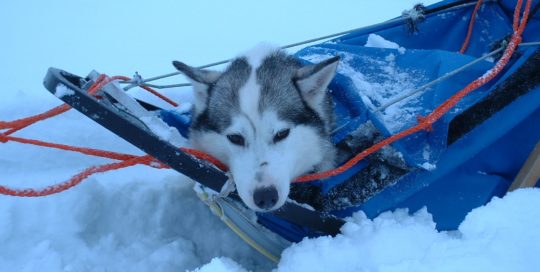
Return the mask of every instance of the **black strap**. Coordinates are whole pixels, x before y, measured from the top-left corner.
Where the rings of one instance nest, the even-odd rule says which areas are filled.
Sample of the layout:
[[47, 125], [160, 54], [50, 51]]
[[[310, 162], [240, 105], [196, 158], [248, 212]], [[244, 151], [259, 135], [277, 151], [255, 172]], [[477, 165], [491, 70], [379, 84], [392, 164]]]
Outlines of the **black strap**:
[[527, 93], [540, 84], [540, 49], [537, 49], [517, 70], [483, 99], [458, 115], [450, 122], [448, 135], [447, 144], [450, 145], [459, 139], [464, 135], [488, 119], [494, 114], [511, 103], [519, 97]]

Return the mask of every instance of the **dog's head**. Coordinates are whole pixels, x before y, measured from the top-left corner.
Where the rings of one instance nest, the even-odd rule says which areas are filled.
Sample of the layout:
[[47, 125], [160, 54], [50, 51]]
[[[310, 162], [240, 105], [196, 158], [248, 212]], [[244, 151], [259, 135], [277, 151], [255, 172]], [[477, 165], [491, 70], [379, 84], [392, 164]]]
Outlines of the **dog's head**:
[[224, 72], [220, 72], [198, 69], [177, 61], [172, 62], [174, 66], [189, 78], [193, 85], [195, 97], [193, 118], [190, 133], [190, 141], [194, 147], [212, 155], [228, 165], [240, 197], [249, 208], [258, 211], [269, 211], [281, 207], [287, 199], [291, 181], [297, 177], [310, 171], [323, 170], [333, 165], [335, 152], [329, 138], [332, 115], [331, 104], [326, 91], [329, 83], [334, 76], [339, 58], [335, 57], [313, 65], [303, 66], [294, 58], [280, 50], [274, 48], [266, 50], [261, 54], [254, 51], [233, 60]]

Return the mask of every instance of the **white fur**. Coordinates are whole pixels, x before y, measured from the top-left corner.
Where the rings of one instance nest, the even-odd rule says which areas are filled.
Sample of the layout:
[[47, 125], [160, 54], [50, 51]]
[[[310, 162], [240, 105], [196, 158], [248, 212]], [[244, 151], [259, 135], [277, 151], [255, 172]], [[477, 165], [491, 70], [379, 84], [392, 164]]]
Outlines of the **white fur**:
[[[271, 111], [265, 111], [262, 115], [250, 116], [250, 121], [246, 115], [240, 115], [233, 119], [233, 124], [226, 132], [243, 134], [246, 142], [246, 147], [241, 147], [227, 142], [229, 153], [235, 155], [228, 157], [230, 169], [240, 196], [250, 209], [260, 210], [253, 201], [253, 193], [258, 188], [273, 186], [278, 190], [278, 201], [274, 207], [279, 207], [284, 204], [289, 193], [290, 182], [300, 175], [304, 173], [323, 160], [324, 148], [325, 144], [312, 127], [302, 126], [293, 126], [279, 119], [276, 113]], [[274, 144], [273, 139], [275, 133], [286, 128], [290, 128], [289, 136], [283, 140]], [[259, 172], [262, 177], [262, 181], [257, 181], [256, 177]], [[255, 132], [250, 123], [255, 124], [256, 130]], [[267, 163], [261, 167], [262, 162]]]
[[[239, 90], [240, 113], [231, 117], [231, 125], [220, 133], [209, 131], [191, 131], [190, 139], [193, 147], [201, 150], [217, 158], [228, 165], [240, 197], [249, 208], [258, 211], [266, 211], [256, 206], [254, 199], [254, 192], [265, 187], [275, 187], [278, 193], [277, 203], [270, 210], [281, 207], [285, 202], [288, 196], [291, 182], [299, 176], [312, 170], [316, 167], [320, 170], [326, 170], [333, 165], [335, 153], [333, 146], [317, 132], [314, 127], [290, 123], [280, 119], [274, 109], [266, 109], [259, 113], [259, 102], [261, 94], [261, 88], [256, 79], [256, 71], [266, 57], [279, 49], [275, 46], [263, 44], [250, 51], [243, 54], [251, 68], [251, 72], [245, 84]], [[321, 104], [324, 98], [327, 85], [333, 76], [337, 64], [324, 68], [314, 74], [299, 81], [305, 99], [319, 114], [324, 114]], [[207, 92], [203, 85], [194, 84], [196, 95], [196, 115], [204, 109]], [[233, 144], [226, 136], [236, 134], [243, 136], [244, 145]], [[280, 141], [274, 142], [275, 134], [285, 129], [290, 129], [288, 136]]]
[[[338, 61], [324, 67], [319, 71], [309, 77], [302, 79], [297, 81], [298, 86], [301, 91], [304, 98], [307, 103], [320, 115], [328, 118], [322, 108], [321, 104], [325, 98], [326, 94], [327, 87], [330, 82], [334, 76], [338, 65]], [[298, 73], [303, 73], [302, 69], [306, 69], [306, 67], [299, 69]]]
[[255, 70], [253, 67], [251, 73], [246, 83], [239, 91], [239, 98], [240, 108], [242, 112], [249, 116], [258, 116], [258, 110], [259, 100], [261, 91], [261, 87], [256, 81], [256, 77]]
[[270, 43], [262, 42], [257, 45], [251, 49], [241, 54], [240, 57], [245, 57], [250, 65], [255, 68], [255, 69], [261, 65], [264, 58], [272, 53], [280, 50], [280, 47], [276, 45]]
[[[231, 125], [223, 134], [240, 134], [244, 136], [246, 143], [246, 147], [231, 144], [223, 135], [211, 132], [200, 133], [191, 136], [193, 146], [218, 158], [228, 165], [235, 182], [239, 195], [247, 206], [254, 210], [261, 211], [254, 203], [253, 194], [257, 188], [275, 186], [278, 192], [278, 201], [274, 207], [281, 207], [285, 202], [290, 190], [290, 182], [323, 160], [333, 161], [333, 158], [322, 158], [323, 154], [327, 153], [324, 149], [326, 144], [311, 127], [299, 125], [295, 126], [279, 119], [276, 113], [271, 111], [265, 111], [262, 115], [250, 116], [243, 114], [234, 117]], [[280, 142], [273, 144], [273, 138], [276, 132], [286, 128], [290, 128], [289, 136]], [[260, 182], [256, 181], [256, 176], [259, 171], [262, 177]], [[255, 124], [255, 131], [251, 124]], [[264, 161], [267, 165], [261, 166]]]
[[245, 57], [247, 61], [251, 68], [251, 72], [249, 77], [246, 83], [239, 91], [239, 98], [240, 106], [243, 112], [249, 116], [257, 116], [261, 86], [257, 84], [256, 77], [256, 72], [257, 68], [261, 66], [264, 59], [269, 55], [279, 50], [278, 46], [268, 43], [261, 43], [256, 46], [250, 50], [242, 54], [241, 57]]

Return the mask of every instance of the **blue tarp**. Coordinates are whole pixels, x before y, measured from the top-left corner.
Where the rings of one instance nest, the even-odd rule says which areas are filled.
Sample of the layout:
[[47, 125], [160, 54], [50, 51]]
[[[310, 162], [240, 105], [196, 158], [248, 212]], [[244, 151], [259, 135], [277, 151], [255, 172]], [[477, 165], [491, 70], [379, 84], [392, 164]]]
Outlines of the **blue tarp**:
[[[474, 5], [432, 13], [416, 25], [418, 31], [412, 33], [403, 22], [369, 28], [320, 44], [308, 47], [296, 53], [296, 57], [313, 62], [335, 55], [342, 57], [337, 76], [331, 84], [338, 117], [336, 142], [360, 125], [370, 120], [386, 137], [417, 124], [417, 117], [426, 115], [452, 95], [493, 67], [497, 59], [488, 59], [441, 83], [392, 106], [381, 112], [376, 112], [382, 105], [491, 51], [512, 33], [512, 17], [515, 1], [485, 1], [479, 11], [469, 47], [464, 55], [458, 52], [466, 35], [468, 24]], [[382, 212], [399, 208], [408, 208], [411, 213], [425, 206], [432, 213], [438, 229], [456, 229], [469, 211], [488, 202], [492, 197], [504, 195], [529, 153], [540, 138], [540, 87], [535, 87], [500, 110], [452, 143], [448, 145], [448, 130], [452, 120], [483, 100], [516, 71], [537, 50], [539, 46], [521, 47], [499, 76], [463, 99], [459, 104], [434, 125], [432, 131], [416, 133], [393, 144], [413, 170], [365, 202], [332, 213], [340, 217], [350, 216], [354, 212], [361, 210], [373, 218]], [[297, 241], [306, 236], [317, 235], [309, 230], [292, 225], [268, 214], [259, 216], [260, 222], [291, 241]], [[540, 15], [536, 14], [529, 22], [523, 41], [540, 41]], [[377, 48], [365, 46], [371, 33], [397, 44], [400, 48]], [[347, 178], [336, 177], [325, 181], [314, 182], [314, 186], [322, 186], [324, 193]], [[442, 6], [456, 1], [443, 1], [427, 8]], [[365, 166], [368, 162], [362, 162], [357, 168]]]

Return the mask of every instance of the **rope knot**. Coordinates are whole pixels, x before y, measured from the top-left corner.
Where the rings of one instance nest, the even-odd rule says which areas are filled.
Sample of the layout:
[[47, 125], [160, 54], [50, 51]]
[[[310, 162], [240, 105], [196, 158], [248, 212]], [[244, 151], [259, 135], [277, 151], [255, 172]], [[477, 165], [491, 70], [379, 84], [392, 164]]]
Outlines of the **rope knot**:
[[425, 6], [422, 4], [416, 4], [412, 9], [403, 11], [402, 14], [403, 17], [406, 18], [405, 20], [407, 28], [410, 33], [415, 33], [419, 31], [417, 25], [425, 20], [425, 14], [424, 14], [426, 10]]
[[433, 127], [432, 126], [433, 122], [430, 120], [429, 116], [426, 116], [418, 115], [417, 118], [418, 123], [421, 125], [423, 125], [423, 130], [429, 132], [433, 131]]
[[132, 84], [139, 86], [143, 85], [143, 79], [141, 75], [137, 72], [135, 72], [135, 73], [131, 80]]

